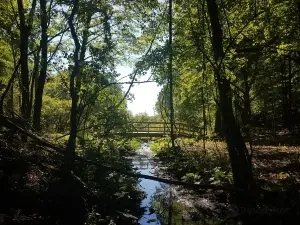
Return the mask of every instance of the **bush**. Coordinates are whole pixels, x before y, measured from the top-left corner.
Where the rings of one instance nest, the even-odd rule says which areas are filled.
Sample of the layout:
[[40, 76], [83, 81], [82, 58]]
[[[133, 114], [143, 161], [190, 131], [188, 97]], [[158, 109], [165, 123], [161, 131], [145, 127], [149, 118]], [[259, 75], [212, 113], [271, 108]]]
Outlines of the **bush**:
[[[212, 143], [212, 141], [207, 142], [207, 147], [205, 151], [202, 147], [201, 141], [198, 142], [192, 139], [184, 140], [181, 142], [178, 141], [176, 142], [182, 144], [174, 149], [168, 147], [166, 139], [161, 139], [151, 145], [151, 149], [155, 152], [157, 157], [164, 161], [168, 166], [169, 172], [175, 175], [179, 179], [187, 181], [196, 183], [213, 184], [225, 184], [232, 183], [232, 176], [228, 156], [223, 143]], [[189, 146], [193, 146], [193, 148], [189, 150]], [[188, 147], [185, 145], [189, 143]]]

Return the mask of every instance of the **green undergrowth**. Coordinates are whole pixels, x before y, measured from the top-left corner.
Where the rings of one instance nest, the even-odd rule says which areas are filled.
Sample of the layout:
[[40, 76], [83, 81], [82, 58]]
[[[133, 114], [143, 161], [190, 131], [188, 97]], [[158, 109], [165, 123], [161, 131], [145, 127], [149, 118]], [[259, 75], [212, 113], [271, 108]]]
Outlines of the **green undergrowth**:
[[[87, 135], [85, 136], [86, 140], [83, 141], [80, 137], [78, 137], [77, 144], [79, 151], [84, 148], [97, 148], [100, 144], [101, 148], [101, 149], [105, 149], [110, 150], [114, 148], [120, 149], [124, 149], [132, 151], [134, 151], [140, 148], [142, 142], [147, 142], [148, 140], [147, 139], [135, 138], [127, 138], [129, 139], [120, 138], [120, 140], [116, 140], [115, 138], [106, 138], [103, 140], [99, 140], [91, 135]], [[53, 143], [57, 144], [58, 145], [64, 145], [68, 142], [69, 135], [65, 135], [60, 133], [53, 133], [51, 134], [47, 134], [47, 138]], [[83, 147], [81, 149], [81, 146], [85, 146]]]
[[[178, 179], [199, 184], [209, 184], [224, 185], [233, 183], [231, 168], [225, 142], [223, 141], [211, 140], [205, 140], [205, 150], [203, 141], [189, 138], [181, 139], [176, 139], [177, 146], [175, 150], [170, 147], [170, 140], [167, 136], [166, 138], [157, 139], [150, 146], [155, 155], [163, 162], [168, 169], [166, 169]], [[293, 148], [289, 149], [290, 153], [288, 155], [285, 151], [289, 150], [284, 147], [268, 146], [264, 148], [261, 146], [255, 146], [253, 161], [253, 172], [255, 181], [258, 187], [264, 190], [277, 192], [278, 191], [285, 191], [299, 182], [299, 176], [297, 172], [299, 167], [299, 161]], [[276, 166], [278, 163], [276, 156], [279, 154], [285, 154], [285, 158], [280, 161], [283, 164], [282, 168]]]
[[[58, 154], [54, 154], [52, 150], [38, 146], [30, 140], [26, 143], [21, 142], [17, 136], [12, 141], [0, 136], [0, 220], [5, 224], [37, 224], [41, 225], [48, 224], [65, 224], [85, 224], [89, 225], [100, 224], [138, 224], [138, 218], [145, 212], [140, 206], [142, 200], [145, 196], [144, 192], [140, 191], [138, 185], [139, 181], [138, 178], [132, 178], [107, 170], [100, 166], [95, 166], [83, 161], [75, 163], [73, 173], [68, 175], [62, 172], [63, 157]], [[135, 172], [131, 167], [131, 162], [122, 157], [131, 151], [125, 144], [123, 147], [116, 148], [113, 152], [108, 150], [103, 151], [99, 151], [94, 148], [85, 149], [79, 152], [80, 156], [98, 163], [128, 171]]]
[[127, 147], [129, 149], [134, 151], [139, 149], [141, 147], [141, 143], [142, 141], [136, 138], [131, 138], [133, 139], [128, 139], [125, 143], [125, 147]]
[[[207, 145], [206, 149], [203, 149], [203, 144], [190, 139], [184, 140], [177, 140], [177, 144], [181, 144], [174, 149], [169, 146], [169, 141], [166, 137], [165, 139], [160, 139], [158, 140], [150, 146], [155, 153], [158, 158], [167, 166], [169, 172], [175, 176], [179, 179], [189, 182], [200, 184], [214, 184], [218, 185], [225, 184], [232, 184], [232, 174], [230, 169], [230, 165], [227, 153], [222, 149], [224, 146], [217, 143], [219, 145], [214, 149], [215, 144], [208, 142], [205, 144]], [[196, 146], [198, 148], [188, 148], [192, 145]]]
[[[141, 201], [145, 196], [144, 193], [138, 187], [139, 180], [136, 178], [132, 178], [113, 171], [109, 171], [97, 166], [78, 163], [76, 173], [81, 177], [83, 182], [86, 183], [90, 190], [93, 199], [99, 199], [91, 207], [92, 210], [89, 212], [88, 217], [87, 224], [98, 224], [105, 218], [113, 217], [113, 221], [121, 224], [136, 224], [138, 218], [142, 215], [143, 211], [140, 207]], [[120, 149], [119, 154], [113, 156], [108, 151], [100, 153], [92, 149], [85, 150], [82, 157], [95, 161], [100, 164], [109, 166], [127, 171], [134, 172], [129, 161], [125, 160], [121, 157], [127, 154], [131, 151], [123, 147]], [[109, 222], [107, 218], [105, 222]]]

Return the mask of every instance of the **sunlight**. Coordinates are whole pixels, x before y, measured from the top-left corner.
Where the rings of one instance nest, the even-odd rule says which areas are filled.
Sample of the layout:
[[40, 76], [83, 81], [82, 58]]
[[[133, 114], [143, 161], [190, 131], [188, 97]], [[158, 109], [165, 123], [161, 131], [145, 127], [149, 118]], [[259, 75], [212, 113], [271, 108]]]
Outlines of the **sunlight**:
[[[141, 84], [134, 84], [129, 93], [135, 97], [132, 100], [127, 102], [128, 109], [135, 115], [137, 114], [146, 112], [149, 116], [154, 116], [155, 114], [155, 105], [157, 98], [158, 95], [161, 89], [162, 88], [155, 83], [143, 83]], [[117, 71], [122, 75], [119, 77], [123, 77], [131, 73], [132, 69], [130, 67], [122, 66], [118, 66]], [[149, 72], [145, 75], [138, 78], [139, 81], [143, 81], [147, 80], [150, 76], [150, 72], [148, 71]], [[125, 92], [128, 90], [129, 84], [123, 84], [123, 91]], [[126, 82], [131, 80], [127, 77], [121, 80], [121, 82]]]

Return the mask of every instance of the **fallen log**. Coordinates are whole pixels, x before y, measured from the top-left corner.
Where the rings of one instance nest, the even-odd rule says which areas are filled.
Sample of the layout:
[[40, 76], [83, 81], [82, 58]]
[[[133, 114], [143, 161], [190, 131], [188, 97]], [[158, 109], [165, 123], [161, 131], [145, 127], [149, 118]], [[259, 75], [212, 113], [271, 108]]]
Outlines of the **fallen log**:
[[48, 147], [52, 149], [61, 154], [65, 154], [65, 150], [61, 147], [54, 145], [56, 144], [51, 143], [48, 141], [29, 131], [28, 131], [12, 122], [10, 119], [10, 118], [3, 116], [5, 115], [0, 114], [0, 125], [1, 125], [10, 129], [14, 129], [19, 131], [22, 134], [27, 136], [38, 143], [46, 147]]

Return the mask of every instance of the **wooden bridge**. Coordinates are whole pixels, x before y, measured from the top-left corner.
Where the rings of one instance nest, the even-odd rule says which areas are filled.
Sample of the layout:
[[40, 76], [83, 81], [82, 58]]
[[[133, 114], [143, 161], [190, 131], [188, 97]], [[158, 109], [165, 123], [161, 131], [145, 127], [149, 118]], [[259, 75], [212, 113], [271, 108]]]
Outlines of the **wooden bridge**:
[[[161, 122], [130, 122], [131, 128], [132, 129], [126, 132], [127, 135], [131, 135], [135, 137], [162, 137], [170, 134], [170, 125], [169, 123]], [[190, 137], [194, 136], [195, 132], [196, 131], [190, 128], [190, 127], [183, 123], [175, 123], [174, 126], [174, 133], [175, 137]]]

